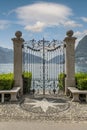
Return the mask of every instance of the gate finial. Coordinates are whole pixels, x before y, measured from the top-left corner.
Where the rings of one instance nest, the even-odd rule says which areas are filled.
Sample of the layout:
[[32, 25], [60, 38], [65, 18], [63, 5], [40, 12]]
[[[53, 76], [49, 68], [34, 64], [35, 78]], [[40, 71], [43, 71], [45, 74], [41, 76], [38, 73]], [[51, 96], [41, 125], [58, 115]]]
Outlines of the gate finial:
[[70, 30], [66, 32], [66, 34], [68, 37], [72, 37], [74, 33], [73, 30]]
[[22, 36], [22, 32], [20, 31], [16, 31], [15, 35], [18, 39], [19, 38]]
[[74, 32], [71, 30], [70, 30], [66, 32], [67, 37], [65, 37], [64, 42], [69, 43], [67, 42], [72, 43], [72, 42], [75, 43], [75, 40], [78, 38], [74, 37], [73, 36]]

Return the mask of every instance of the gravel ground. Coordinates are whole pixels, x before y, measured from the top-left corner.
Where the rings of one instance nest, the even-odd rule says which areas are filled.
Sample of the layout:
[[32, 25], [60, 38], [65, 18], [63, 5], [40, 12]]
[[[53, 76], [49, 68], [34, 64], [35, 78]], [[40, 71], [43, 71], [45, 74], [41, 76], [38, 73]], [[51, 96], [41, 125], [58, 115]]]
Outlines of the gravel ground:
[[[66, 123], [71, 122], [79, 122], [77, 123], [84, 121], [82, 122], [87, 122], [87, 103], [83, 102], [71, 102], [71, 99], [68, 98], [64, 96], [57, 97], [53, 98], [52, 96], [52, 98], [46, 97], [47, 99], [48, 100], [52, 102], [51, 99], [52, 99], [56, 102], [60, 103], [60, 104], [55, 107], [57, 108], [53, 108], [49, 107], [48, 108], [46, 112], [42, 112], [44, 111], [39, 107], [34, 108], [33, 105], [28, 104], [33, 102], [33, 100], [38, 100], [37, 98], [33, 98], [29, 96], [24, 96], [20, 101], [16, 102], [12, 103], [14, 102], [6, 102], [3, 104], [0, 103], [0, 121], [45, 121], [45, 122], [47, 121], [62, 122]], [[63, 101], [62, 103], [64, 104], [61, 104], [61, 101]], [[41, 96], [40, 101], [42, 98]]]

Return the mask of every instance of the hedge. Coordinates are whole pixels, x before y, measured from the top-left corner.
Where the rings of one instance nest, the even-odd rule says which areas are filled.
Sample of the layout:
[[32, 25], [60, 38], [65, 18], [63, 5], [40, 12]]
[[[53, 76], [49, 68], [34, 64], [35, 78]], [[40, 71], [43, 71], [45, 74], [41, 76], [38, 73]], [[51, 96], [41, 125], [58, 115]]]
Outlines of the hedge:
[[10, 90], [13, 86], [14, 81], [13, 78], [13, 74], [11, 73], [7, 73], [9, 74], [0, 74], [0, 90]]
[[26, 94], [24, 93], [29, 93], [30, 91], [31, 86], [32, 74], [31, 72], [24, 72], [23, 75], [23, 93]]
[[83, 73], [79, 72], [81, 73], [76, 73], [75, 75], [76, 83], [76, 87], [81, 90], [87, 90], [87, 73]]
[[77, 88], [80, 90], [87, 90], [87, 77], [86, 79], [82, 79], [78, 80]]
[[[12, 89], [14, 82], [14, 77], [12, 73], [7, 73], [9, 74], [0, 74], [0, 90], [8, 90]], [[31, 87], [32, 74], [29, 72], [24, 72], [23, 75], [23, 87], [24, 91], [29, 92]]]
[[65, 88], [65, 74], [64, 73], [60, 73], [58, 76], [58, 86], [60, 90], [64, 90]]
[[[85, 73], [79, 72], [81, 73], [76, 73], [75, 75], [76, 87], [80, 90], [87, 90], [87, 73]], [[60, 73], [58, 76], [58, 85], [59, 89], [64, 90], [65, 88], [65, 74], [64, 73]]]

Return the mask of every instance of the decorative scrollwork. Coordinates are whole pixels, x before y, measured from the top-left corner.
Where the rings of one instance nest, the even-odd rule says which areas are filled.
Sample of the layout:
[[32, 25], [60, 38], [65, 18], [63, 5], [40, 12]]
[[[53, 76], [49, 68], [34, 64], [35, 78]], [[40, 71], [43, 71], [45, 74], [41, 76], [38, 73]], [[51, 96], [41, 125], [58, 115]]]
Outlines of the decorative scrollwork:
[[[58, 87], [57, 88], [58, 80], [56, 76], [52, 78], [51, 79], [51, 74], [52, 72], [54, 76], [57, 70], [56, 68], [60, 65], [56, 65], [59, 64], [63, 63], [63, 58], [64, 54], [63, 56], [64, 48], [64, 42], [59, 41], [54, 39], [51, 41], [45, 40], [44, 38], [41, 40], [37, 41], [34, 39], [31, 40], [23, 43], [23, 47], [25, 50], [25, 54], [27, 55], [25, 55], [29, 61], [26, 62], [28, 67], [26, 68], [29, 68], [30, 65], [31, 71], [35, 72], [36, 66], [35, 67], [35, 69], [32, 64], [33, 63], [35, 65], [34, 62], [32, 62], [30, 61], [34, 61], [34, 56], [38, 56], [40, 60], [39, 65], [40, 63], [40, 68], [39, 66], [40, 72], [37, 72], [40, 74], [40, 78], [38, 79], [36, 76], [37, 80], [33, 75], [32, 85], [33, 90], [35, 90], [35, 88], [40, 89], [44, 88], [43, 89], [43, 94], [45, 94], [45, 89], [49, 89], [49, 91], [51, 90], [55, 95], [56, 91], [56, 90]], [[50, 63], [54, 62], [55, 66], [55, 70], [53, 72], [52, 69], [52, 64]], [[33, 57], [32, 58], [29, 56], [33, 55]], [[59, 68], [59, 71], [61, 71], [61, 68]], [[58, 58], [58, 59], [56, 58], [57, 56]], [[35, 93], [34, 91], [33, 94]], [[62, 54], [62, 58], [61, 56]], [[28, 65], [29, 63], [29, 66]]]
[[34, 51], [41, 51], [39, 50], [43, 49], [43, 45], [44, 47], [47, 51], [53, 51], [59, 48], [64, 45], [64, 42], [60, 41], [58, 41], [54, 39], [51, 41], [45, 40], [43, 37], [43, 40], [35, 41], [37, 40], [33, 39], [29, 41], [27, 41], [23, 43], [25, 47], [29, 48]]

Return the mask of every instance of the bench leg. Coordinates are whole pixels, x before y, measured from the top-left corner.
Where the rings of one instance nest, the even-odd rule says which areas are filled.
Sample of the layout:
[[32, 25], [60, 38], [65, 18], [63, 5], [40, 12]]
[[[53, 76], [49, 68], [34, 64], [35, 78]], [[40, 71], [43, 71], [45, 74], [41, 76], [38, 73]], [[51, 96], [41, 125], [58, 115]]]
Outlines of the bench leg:
[[72, 98], [73, 97], [71, 91], [69, 94], [69, 98]]
[[4, 94], [2, 92], [2, 95], [1, 102], [4, 103]]
[[87, 101], [87, 93], [86, 95], [86, 103]]
[[79, 94], [75, 93], [73, 93], [73, 97], [72, 101], [80, 102], [78, 101], [80, 101], [79, 98]]
[[13, 93], [12, 92], [10, 101], [17, 101], [16, 93]]

